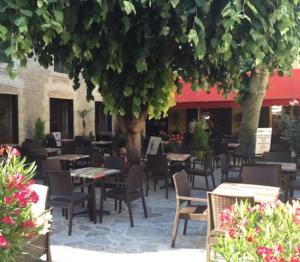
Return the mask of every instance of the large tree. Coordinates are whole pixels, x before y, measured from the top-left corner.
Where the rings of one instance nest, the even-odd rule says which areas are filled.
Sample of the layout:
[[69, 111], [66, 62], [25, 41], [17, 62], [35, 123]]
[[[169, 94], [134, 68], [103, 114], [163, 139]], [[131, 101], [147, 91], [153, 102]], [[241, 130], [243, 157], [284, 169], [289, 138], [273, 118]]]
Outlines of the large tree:
[[[170, 106], [174, 104], [174, 91], [180, 91], [180, 79], [192, 83], [192, 88], [202, 87], [206, 88], [215, 85], [226, 93], [233, 90], [237, 90], [244, 109], [240, 138], [243, 145], [253, 144], [259, 113], [269, 74], [277, 70], [281, 73], [288, 71], [299, 53], [299, 7], [298, 0], [217, 0], [100, 0], [80, 0], [76, 1], [66, 0], [0, 0], [0, 41], [6, 57], [25, 65], [28, 58], [34, 56], [40, 64], [46, 67], [52, 64], [54, 59], [63, 63], [70, 78], [74, 80], [74, 87], [79, 88], [80, 75], [86, 81], [88, 98], [92, 99], [92, 92], [95, 87], [103, 96], [106, 110], [117, 115], [122, 128], [127, 135], [127, 146], [130, 152], [139, 152], [140, 144], [140, 132], [144, 125], [146, 117], [160, 117], [165, 115]], [[12, 63], [8, 64], [8, 70], [12, 69]]]

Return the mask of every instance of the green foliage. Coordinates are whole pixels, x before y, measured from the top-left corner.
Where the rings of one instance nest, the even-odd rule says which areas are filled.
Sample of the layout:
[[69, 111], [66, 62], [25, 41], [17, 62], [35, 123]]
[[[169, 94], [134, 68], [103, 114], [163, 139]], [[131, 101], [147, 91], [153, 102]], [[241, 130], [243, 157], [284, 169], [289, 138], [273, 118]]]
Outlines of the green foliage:
[[[249, 77], [256, 66], [264, 64], [272, 74], [277, 69], [281, 75], [290, 70], [294, 61], [298, 59], [300, 44], [299, 1], [281, 0], [210, 0], [206, 1], [176, 0], [163, 1], [159, 0], [103, 0], [99, 1], [43, 0], [33, 1], [27, 0], [19, 1], [1, 0], [0, 9], [0, 32], [1, 46], [5, 54], [3, 59], [10, 58], [14, 61], [19, 60], [21, 65], [26, 65], [28, 57], [35, 56], [41, 65], [47, 67], [53, 63], [53, 58], [63, 63], [70, 78], [74, 80], [74, 87], [78, 89], [80, 73], [86, 82], [88, 99], [92, 99], [92, 92], [95, 87], [104, 96], [105, 110], [122, 115], [137, 117], [146, 112], [152, 117], [158, 118], [165, 115], [170, 106], [174, 105], [174, 90], [181, 91], [180, 79], [192, 83], [192, 89], [217, 85], [219, 90], [223, 89], [226, 96], [230, 90], [239, 90], [241, 101], [247, 97]], [[8, 63], [7, 69], [11, 72], [13, 63]]]
[[205, 151], [209, 148], [208, 143], [209, 139], [208, 134], [204, 129], [205, 120], [202, 120], [196, 124], [195, 127], [193, 135], [193, 147], [195, 152], [200, 151]]
[[295, 115], [292, 113], [284, 113], [283, 115], [282, 113], [281, 126], [282, 132], [285, 137], [286, 137], [288, 142], [292, 149], [296, 152], [297, 158], [300, 158], [300, 117]]
[[37, 118], [35, 124], [35, 132], [34, 137], [35, 141], [40, 142], [45, 138], [45, 122], [43, 121], [39, 118]]
[[299, 261], [300, 257], [299, 235], [300, 225], [300, 202], [296, 201], [284, 204], [279, 201], [275, 203], [265, 203], [252, 206], [247, 202], [236, 203], [231, 207], [226, 208], [220, 212], [219, 217], [220, 224], [216, 226], [223, 234], [218, 237], [217, 243], [213, 245], [213, 249], [226, 261], [235, 262], [258, 261], [256, 262], [267, 261]]

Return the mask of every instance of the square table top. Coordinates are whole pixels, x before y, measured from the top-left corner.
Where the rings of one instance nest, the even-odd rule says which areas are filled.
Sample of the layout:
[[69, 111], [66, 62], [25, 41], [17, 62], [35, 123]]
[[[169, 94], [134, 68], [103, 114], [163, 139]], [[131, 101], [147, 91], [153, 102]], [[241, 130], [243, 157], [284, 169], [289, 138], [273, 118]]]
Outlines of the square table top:
[[72, 170], [71, 172], [71, 176], [76, 177], [91, 179], [98, 179], [102, 178], [106, 176], [113, 175], [120, 173], [120, 170], [116, 169], [101, 168], [93, 167], [85, 167], [87, 168], [83, 168]]
[[229, 143], [227, 144], [229, 148], [236, 148], [240, 146], [240, 143]]
[[58, 159], [62, 161], [70, 161], [70, 162], [83, 159], [91, 157], [89, 155], [77, 154], [61, 154], [63, 155], [58, 155], [50, 157], [47, 158], [50, 159]]
[[273, 165], [281, 165], [282, 171], [285, 172], [291, 172], [295, 173], [297, 171], [296, 164], [297, 163], [289, 162], [272, 162], [266, 161], [268, 162], [262, 161], [257, 161], [256, 164], [260, 164]]
[[223, 183], [220, 185], [212, 191], [213, 193], [221, 195], [234, 196], [253, 196], [256, 203], [257, 202], [273, 202], [279, 199], [280, 195], [281, 192], [279, 187], [275, 187], [258, 185], [249, 184], [237, 183]]
[[183, 154], [173, 153], [169, 153], [167, 154], [167, 158], [169, 161], [180, 162], [184, 162], [190, 158], [191, 156], [191, 154]]
[[92, 144], [98, 146], [107, 145], [111, 145], [112, 143], [112, 141], [93, 141]]

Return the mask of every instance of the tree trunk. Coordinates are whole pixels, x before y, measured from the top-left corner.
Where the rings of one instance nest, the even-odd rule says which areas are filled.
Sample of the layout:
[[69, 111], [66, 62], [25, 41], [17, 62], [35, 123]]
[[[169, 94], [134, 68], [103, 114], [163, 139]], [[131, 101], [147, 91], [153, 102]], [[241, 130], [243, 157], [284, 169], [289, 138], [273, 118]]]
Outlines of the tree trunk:
[[249, 94], [246, 99], [242, 104], [243, 114], [239, 133], [240, 153], [254, 153], [255, 149], [256, 132], [258, 127], [261, 108], [263, 100], [266, 90], [269, 77], [269, 73], [267, 69], [262, 66], [257, 66], [254, 70], [251, 75], [249, 86]]
[[131, 115], [127, 116], [121, 116], [119, 115], [117, 116], [118, 122], [122, 131], [126, 136], [126, 141], [127, 155], [129, 163], [132, 164], [138, 163], [139, 160], [141, 156], [141, 132], [143, 128], [145, 125], [147, 114], [146, 112], [142, 112], [138, 118], [137, 118]]

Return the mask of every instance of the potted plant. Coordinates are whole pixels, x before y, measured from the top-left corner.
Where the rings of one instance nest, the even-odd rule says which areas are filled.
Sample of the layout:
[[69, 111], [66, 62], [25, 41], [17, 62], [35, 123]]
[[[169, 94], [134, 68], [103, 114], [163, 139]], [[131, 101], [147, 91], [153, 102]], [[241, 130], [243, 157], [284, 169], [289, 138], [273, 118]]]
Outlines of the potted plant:
[[294, 111], [293, 109], [291, 113], [284, 113], [282, 116], [281, 123], [281, 127], [283, 135], [287, 140], [290, 146], [294, 151], [296, 155], [296, 162], [298, 169], [300, 166], [300, 117], [295, 115], [293, 112]]
[[34, 140], [38, 145], [42, 145], [44, 141], [45, 135], [45, 122], [40, 119], [42, 118], [37, 118], [35, 122], [35, 127]]
[[193, 152], [194, 154], [197, 159], [202, 159], [204, 154], [209, 148], [208, 144], [209, 140], [208, 133], [204, 130], [205, 126], [205, 120], [202, 120], [196, 123], [193, 135]]
[[30, 185], [35, 181], [31, 180], [35, 173], [35, 164], [27, 165], [25, 163], [26, 158], [21, 158], [17, 149], [9, 147], [4, 148], [0, 148], [0, 157], [4, 157], [4, 161], [0, 162], [0, 261], [19, 261], [18, 258], [22, 256], [25, 246], [30, 244], [31, 240], [39, 235], [47, 233], [49, 228], [49, 222], [51, 218], [48, 213], [37, 217], [33, 215], [31, 206], [39, 200], [38, 196], [35, 191], [31, 190]]
[[300, 243], [299, 239], [300, 225], [300, 201], [285, 204], [278, 201], [275, 203], [265, 203], [252, 206], [247, 202], [240, 202], [235, 204], [231, 207], [220, 212], [220, 227], [223, 231], [223, 235], [218, 237], [217, 242], [213, 247], [214, 251], [227, 261], [249, 261], [258, 262], [262, 261], [277, 262], [300, 262]]

